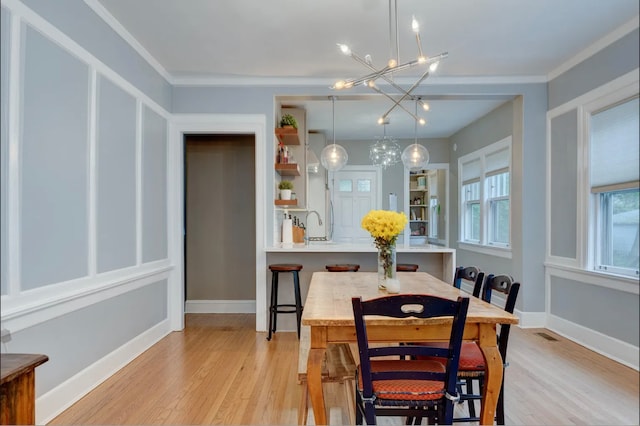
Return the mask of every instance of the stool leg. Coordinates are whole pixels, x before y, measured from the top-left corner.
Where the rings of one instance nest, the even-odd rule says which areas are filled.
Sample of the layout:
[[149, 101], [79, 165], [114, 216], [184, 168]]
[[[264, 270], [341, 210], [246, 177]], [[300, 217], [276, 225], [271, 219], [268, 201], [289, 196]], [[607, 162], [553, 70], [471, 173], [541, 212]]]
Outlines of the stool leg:
[[274, 302], [273, 303], [273, 325], [272, 332], [275, 333], [277, 329], [277, 324], [278, 304], [279, 282], [279, 274], [277, 271], [275, 274], [274, 294], [273, 298]]
[[275, 308], [277, 297], [277, 278], [278, 272], [272, 272], [271, 295], [270, 299], [269, 316], [269, 320], [268, 335], [267, 340], [271, 340], [273, 330], [275, 330], [273, 322], [275, 314]]
[[298, 270], [293, 272], [294, 283], [295, 299], [296, 308], [297, 330], [297, 334], [299, 340], [300, 338], [301, 316], [303, 307], [301, 301], [301, 296]]

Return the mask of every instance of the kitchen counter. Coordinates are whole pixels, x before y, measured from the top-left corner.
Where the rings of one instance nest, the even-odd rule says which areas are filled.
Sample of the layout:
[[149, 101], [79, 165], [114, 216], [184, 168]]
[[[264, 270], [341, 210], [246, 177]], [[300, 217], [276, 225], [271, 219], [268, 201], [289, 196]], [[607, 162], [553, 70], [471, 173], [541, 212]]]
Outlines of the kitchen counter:
[[[377, 252], [377, 248], [372, 244], [355, 244], [324, 242], [313, 242], [308, 245], [302, 244], [293, 244], [285, 247], [281, 244], [265, 248], [265, 252], [285, 252], [296, 253], [319, 252], [349, 252], [358, 253]], [[397, 253], [455, 253], [455, 249], [434, 245], [407, 246], [403, 245], [399, 245], [395, 248]]]
[[[325, 266], [331, 264], [342, 264], [351, 263], [360, 265], [360, 272], [377, 272], [377, 249], [372, 243], [364, 244], [354, 244], [327, 242], [311, 242], [308, 246], [303, 244], [293, 244], [289, 247], [282, 247], [282, 244], [265, 247], [267, 265], [278, 263], [291, 263], [300, 264], [304, 267], [299, 274], [302, 299], [305, 300], [313, 272], [326, 272]], [[407, 263], [419, 265], [418, 272], [426, 272], [448, 283], [453, 283], [453, 279], [456, 265], [456, 250], [451, 248], [433, 245], [407, 246], [399, 244], [396, 249], [396, 263]], [[265, 267], [264, 281], [265, 291], [257, 301], [258, 305], [257, 312], [264, 327], [257, 330], [265, 332], [268, 308], [267, 299], [271, 277], [270, 271]], [[293, 294], [290, 274], [281, 274], [280, 280], [279, 303], [293, 303]], [[295, 316], [286, 315], [278, 319], [278, 330], [296, 330]]]

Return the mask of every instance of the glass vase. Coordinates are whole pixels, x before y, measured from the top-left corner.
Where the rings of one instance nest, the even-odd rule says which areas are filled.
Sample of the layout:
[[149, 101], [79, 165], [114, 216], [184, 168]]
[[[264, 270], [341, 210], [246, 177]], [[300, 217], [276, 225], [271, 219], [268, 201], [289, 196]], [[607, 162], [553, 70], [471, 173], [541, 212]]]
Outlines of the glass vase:
[[396, 247], [394, 243], [378, 247], [378, 288], [384, 290], [386, 289], [386, 281], [389, 279], [396, 279]]

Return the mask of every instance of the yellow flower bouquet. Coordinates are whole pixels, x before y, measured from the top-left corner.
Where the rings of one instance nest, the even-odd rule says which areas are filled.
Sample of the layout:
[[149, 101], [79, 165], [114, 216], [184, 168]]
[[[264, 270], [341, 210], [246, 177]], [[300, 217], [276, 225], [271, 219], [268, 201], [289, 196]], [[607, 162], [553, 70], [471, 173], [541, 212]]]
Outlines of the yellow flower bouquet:
[[388, 279], [392, 279], [396, 277], [395, 260], [395, 246], [398, 235], [402, 232], [407, 222], [407, 218], [405, 214], [392, 211], [380, 210], [371, 210], [362, 219], [361, 224], [362, 228], [368, 231], [374, 239], [374, 243], [378, 251], [378, 262], [379, 288], [385, 288], [384, 280]]

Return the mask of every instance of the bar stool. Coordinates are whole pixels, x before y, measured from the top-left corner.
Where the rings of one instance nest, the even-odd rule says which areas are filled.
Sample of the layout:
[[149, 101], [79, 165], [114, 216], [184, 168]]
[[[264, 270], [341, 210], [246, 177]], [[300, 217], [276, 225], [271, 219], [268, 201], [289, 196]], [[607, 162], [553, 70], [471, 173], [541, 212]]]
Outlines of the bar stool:
[[[295, 313], [297, 318], [297, 330], [298, 340], [300, 337], [300, 328], [301, 316], [303, 308], [301, 301], [301, 296], [299, 280], [299, 271], [304, 267], [299, 264], [272, 264], [268, 266], [272, 273], [271, 298], [270, 306], [269, 331], [267, 340], [271, 340], [272, 334], [276, 332], [277, 316], [278, 313]], [[278, 280], [280, 272], [292, 272], [293, 278], [295, 297], [295, 304], [278, 304]]]
[[325, 268], [326, 268], [328, 272], [357, 272], [361, 266], [357, 264], [332, 264], [330, 265], [326, 265]]
[[419, 265], [415, 264], [397, 264], [396, 269], [399, 272], [416, 272], [418, 269]]

